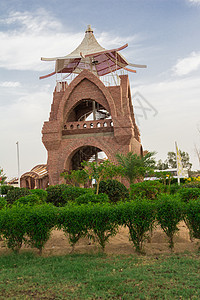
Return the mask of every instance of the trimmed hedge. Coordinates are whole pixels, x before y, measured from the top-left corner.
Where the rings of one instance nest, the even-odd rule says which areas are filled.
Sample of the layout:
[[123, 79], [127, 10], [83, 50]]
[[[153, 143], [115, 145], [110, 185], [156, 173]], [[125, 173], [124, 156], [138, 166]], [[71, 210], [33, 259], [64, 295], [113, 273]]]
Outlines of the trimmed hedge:
[[38, 196], [33, 194], [29, 194], [31, 195], [24, 196], [16, 200], [14, 200], [16, 201], [12, 204], [16, 206], [31, 205], [30, 206], [42, 204], [42, 202]]
[[[5, 240], [8, 247], [14, 251], [18, 252], [23, 242], [37, 248], [41, 252], [50, 235], [53, 228], [63, 229], [69, 240], [69, 242], [73, 249], [80, 238], [86, 236], [97, 241], [103, 250], [110, 238], [116, 234], [119, 226], [128, 226], [130, 238], [137, 252], [143, 251], [143, 243], [154, 226], [156, 220], [169, 238], [169, 245], [172, 250], [174, 243], [173, 238], [178, 229], [177, 225], [181, 220], [186, 219], [192, 232], [194, 237], [200, 239], [200, 200], [193, 200], [185, 203], [175, 196], [162, 194], [156, 202], [154, 201], [143, 199], [125, 202], [120, 202], [115, 205], [108, 203], [92, 203], [79, 205], [71, 203], [63, 207], [56, 207], [50, 204], [30, 206], [26, 205], [7, 207], [0, 210], [0, 234]], [[86, 194], [81, 196], [90, 198], [92, 194]]]
[[97, 195], [93, 193], [86, 193], [82, 195], [75, 199], [74, 203], [78, 204], [78, 205], [82, 204], [95, 203], [104, 203], [109, 202], [109, 200], [108, 195], [101, 193]]
[[178, 193], [180, 197], [181, 200], [185, 202], [188, 202], [193, 199], [193, 200], [196, 199], [200, 198], [200, 189], [198, 188], [183, 188], [181, 189], [180, 189]]
[[183, 220], [184, 212], [184, 205], [180, 200], [179, 198], [171, 195], [162, 194], [156, 204], [157, 211], [157, 215], [156, 217], [158, 222], [163, 230], [166, 234], [169, 239], [169, 247], [170, 247], [172, 251], [174, 247], [174, 237], [175, 233], [179, 230], [177, 226], [180, 221]]
[[130, 239], [133, 243], [137, 252], [142, 252], [143, 250], [143, 245], [144, 241], [148, 238], [148, 233], [152, 230], [154, 222], [155, 222], [156, 215], [155, 206], [153, 202], [145, 199], [141, 200], [138, 200], [122, 203], [116, 206], [117, 214], [117, 220], [119, 220], [119, 224], [122, 225], [127, 226], [129, 229], [129, 233]]

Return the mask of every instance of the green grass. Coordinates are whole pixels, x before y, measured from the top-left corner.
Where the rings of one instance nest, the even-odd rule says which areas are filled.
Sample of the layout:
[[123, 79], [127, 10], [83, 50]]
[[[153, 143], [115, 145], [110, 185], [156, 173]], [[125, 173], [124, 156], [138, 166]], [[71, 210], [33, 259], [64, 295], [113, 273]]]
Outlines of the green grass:
[[38, 257], [30, 253], [22, 253], [24, 254], [14, 255], [0, 256], [0, 299], [200, 299], [200, 254], [188, 254], [153, 256], [107, 256], [103, 254], [95, 255], [73, 255], [53, 257]]

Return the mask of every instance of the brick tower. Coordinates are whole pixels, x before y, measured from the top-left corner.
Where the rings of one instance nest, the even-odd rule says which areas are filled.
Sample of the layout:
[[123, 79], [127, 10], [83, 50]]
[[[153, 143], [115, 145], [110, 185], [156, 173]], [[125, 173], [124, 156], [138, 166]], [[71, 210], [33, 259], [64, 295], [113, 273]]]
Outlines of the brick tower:
[[117, 49], [106, 50], [99, 45], [94, 36], [89, 25], [85, 36], [79, 47], [69, 55], [59, 58], [41, 60], [55, 60], [57, 65], [54, 72], [41, 78], [47, 77], [56, 73], [66, 73], [75, 78], [68, 83], [68, 77], [57, 82], [54, 92], [49, 121], [43, 123], [42, 135], [42, 140], [48, 152], [48, 159], [47, 164], [50, 186], [63, 182], [59, 174], [65, 170], [79, 169], [83, 160], [88, 160], [93, 157], [98, 158], [98, 154], [103, 151], [111, 162], [116, 162], [116, 153], [127, 153], [131, 151], [139, 155], [143, 154], [139, 131], [135, 121], [131, 97], [131, 93], [128, 75], [123, 74], [119, 75], [119, 70], [135, 71], [126, 68], [127, 65], [139, 67], [146, 67], [144, 66], [129, 64], [119, 52], [122, 49], [127, 45]]

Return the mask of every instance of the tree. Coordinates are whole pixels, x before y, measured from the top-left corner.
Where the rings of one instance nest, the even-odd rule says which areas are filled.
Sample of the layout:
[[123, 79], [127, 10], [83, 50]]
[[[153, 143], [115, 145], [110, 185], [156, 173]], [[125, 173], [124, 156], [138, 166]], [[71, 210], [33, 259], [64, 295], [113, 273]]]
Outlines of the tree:
[[6, 179], [7, 178], [5, 174], [3, 174], [3, 169], [0, 168], [0, 185], [3, 185]]
[[135, 180], [144, 177], [145, 173], [149, 172], [153, 169], [155, 168], [155, 162], [154, 158], [155, 152], [149, 152], [144, 156], [142, 157], [137, 155], [132, 153], [134, 152], [130, 152], [125, 155], [119, 152], [116, 156], [116, 157], [120, 165], [122, 166], [123, 170], [123, 174], [128, 180], [130, 184], [134, 183]]
[[61, 172], [61, 176], [65, 178], [67, 182], [74, 186], [75, 186], [79, 185], [77, 186], [84, 185], [88, 180], [88, 175], [86, 171], [82, 169], [78, 169], [80, 170], [73, 170], [70, 172], [67, 171], [62, 173]]
[[[167, 158], [163, 163], [162, 160], [159, 160], [156, 166], [156, 168], [160, 170], [164, 170], [170, 168], [177, 168], [176, 153], [174, 152], [168, 152], [167, 154]], [[190, 160], [189, 155], [187, 152], [179, 150], [182, 160], [182, 164], [184, 169], [185, 168], [189, 170], [191, 170], [192, 164], [188, 161]]]
[[122, 173], [122, 168], [119, 166], [115, 165], [108, 160], [98, 163], [94, 162], [88, 162], [84, 161], [82, 164], [83, 167], [84, 165], [84, 170], [88, 175], [89, 179], [95, 179], [96, 181], [97, 188], [96, 189], [96, 194], [98, 194], [99, 190], [99, 185], [102, 180], [111, 179], [112, 179], [121, 175]]

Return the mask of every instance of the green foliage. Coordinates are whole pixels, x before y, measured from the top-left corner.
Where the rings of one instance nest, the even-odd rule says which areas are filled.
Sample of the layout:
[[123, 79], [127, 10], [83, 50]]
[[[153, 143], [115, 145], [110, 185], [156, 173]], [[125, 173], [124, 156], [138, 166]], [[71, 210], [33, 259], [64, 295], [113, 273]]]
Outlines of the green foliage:
[[67, 206], [60, 208], [57, 223], [58, 228], [63, 230], [65, 234], [68, 238], [69, 242], [72, 247], [72, 252], [74, 249], [75, 245], [81, 237], [83, 237], [87, 234], [89, 225], [87, 205], [75, 206], [77, 205], [67, 205]]
[[177, 226], [180, 221], [183, 220], [184, 205], [180, 200], [178, 197], [170, 195], [164, 195], [164, 194], [159, 197], [159, 199], [156, 203], [157, 209], [157, 220], [163, 230], [169, 239], [169, 246], [172, 251], [174, 247], [174, 237], [175, 233], [179, 230]]
[[48, 240], [50, 236], [52, 229], [56, 226], [57, 222], [57, 215], [58, 209], [52, 205], [50, 204], [44, 204], [46, 205], [28, 207], [30, 208], [27, 211], [27, 215], [26, 217], [28, 220], [26, 224], [26, 233], [28, 237], [28, 242], [32, 247], [36, 247], [39, 251], [40, 255], [42, 252], [42, 250], [45, 244]]
[[200, 239], [200, 197], [199, 199], [190, 201], [189, 202], [186, 207], [185, 220], [186, 218], [186, 224], [188, 223], [189, 226], [188, 226], [191, 231], [191, 235], [196, 238], [199, 239]]
[[5, 198], [4, 197], [0, 197], [0, 210], [5, 208], [7, 206], [7, 202]]
[[195, 181], [191, 181], [191, 182], [186, 183], [181, 187], [190, 188], [199, 188], [200, 190], [200, 182]]
[[181, 186], [181, 185], [176, 184], [178, 183], [173, 183], [175, 184], [171, 184], [169, 188], [169, 193], [172, 195], [176, 194], [182, 187]]
[[[167, 158], [163, 163], [162, 160], [159, 160], [157, 165], [156, 168], [162, 170], [172, 168], [176, 168], [177, 166], [176, 153], [174, 152], [168, 152], [167, 154]], [[183, 167], [184, 168], [188, 168], [186, 169], [191, 170], [192, 164], [188, 161], [190, 160], [189, 155], [187, 152], [179, 150]]]
[[76, 187], [68, 185], [65, 189], [62, 194], [63, 200], [64, 198], [64, 203], [68, 203], [70, 201], [75, 201], [75, 199], [76, 199], [82, 195], [90, 193], [93, 193], [92, 189], [91, 189]]
[[64, 184], [59, 184], [61, 185], [50, 186], [46, 189], [47, 193], [47, 197], [46, 201], [47, 203], [51, 203], [56, 206], [64, 206], [66, 204], [66, 200], [63, 196], [63, 191], [68, 188], [68, 185]]
[[84, 170], [87, 172], [89, 180], [90, 179], [95, 179], [96, 181], [96, 194], [100, 193], [99, 192], [99, 186], [101, 181], [103, 180], [112, 179], [121, 175], [122, 173], [122, 167], [120, 166], [115, 165], [108, 160], [102, 162], [97, 164], [96, 162], [87, 162], [85, 161], [81, 164], [84, 166]]
[[117, 214], [117, 218], [120, 225], [124, 225], [128, 227], [129, 229], [129, 233], [130, 239], [133, 243], [137, 252], [142, 252], [143, 250], [143, 244], [146, 238], [148, 238], [148, 233], [151, 229], [152, 230], [155, 219], [155, 206], [152, 201], [142, 199], [139, 201], [133, 201], [122, 203], [117, 204], [116, 206]]
[[84, 185], [88, 180], [88, 176], [87, 172], [83, 169], [78, 169], [80, 170], [73, 170], [70, 172], [66, 171], [66, 172], [61, 173], [61, 176], [65, 178], [67, 182], [68, 183], [69, 183], [74, 186], [79, 185], [77, 186]]
[[146, 155], [142, 157], [137, 155], [132, 153], [134, 152], [130, 152], [125, 155], [119, 152], [116, 156], [116, 157], [119, 163], [122, 167], [122, 174], [128, 179], [130, 184], [134, 183], [135, 180], [140, 178], [144, 176], [146, 172], [150, 172], [153, 168], [154, 170], [155, 162], [154, 157], [152, 157], [156, 154], [154, 152], [150, 152], [146, 154]]
[[107, 194], [111, 203], [115, 203], [119, 201], [123, 201], [128, 198], [129, 198], [129, 193], [127, 188], [120, 182], [116, 180], [111, 180], [109, 179], [105, 181], [101, 181], [99, 187], [99, 193], [103, 193]]
[[26, 207], [20, 207], [12, 206], [14, 207], [4, 209], [0, 211], [0, 234], [2, 235], [6, 242], [8, 248], [13, 250], [15, 253], [19, 252], [23, 242], [27, 240], [25, 239], [26, 229], [26, 225], [27, 221], [26, 216], [27, 211]]
[[200, 198], [200, 189], [198, 188], [183, 188], [181, 189], [180, 189], [178, 193], [181, 200], [185, 202], [188, 202], [193, 199], [197, 199]]
[[42, 189], [34, 189], [29, 191], [32, 193], [30, 194], [37, 195], [42, 202], [46, 202], [47, 198], [47, 191], [46, 191]]
[[108, 242], [110, 237], [115, 236], [118, 230], [118, 221], [115, 214], [115, 206], [106, 203], [104, 204], [99, 204], [87, 206], [88, 217], [89, 221], [89, 228], [90, 232], [89, 236], [98, 242], [102, 249], [104, 251], [106, 243]]
[[87, 193], [83, 194], [77, 198], [75, 199], [75, 203], [79, 205], [81, 204], [96, 203], [104, 203], [109, 202], [109, 199], [107, 195], [102, 193], [101, 193], [97, 195], [93, 193]]
[[3, 172], [3, 170], [4, 169], [0, 168], [0, 185], [3, 185], [7, 177], [6, 176]]
[[164, 188], [163, 184], [157, 181], [142, 181], [144, 182], [134, 183], [136, 184], [131, 184], [130, 189], [130, 199], [137, 199], [138, 197], [143, 198], [151, 199], [152, 200], [157, 199], [158, 195], [163, 192], [165, 187]]
[[30, 205], [28, 206], [38, 205], [42, 204], [42, 202], [39, 197], [39, 196], [33, 194], [29, 194], [31, 195], [24, 196], [16, 200], [13, 204], [13, 205], [17, 206]]
[[3, 195], [7, 195], [8, 191], [12, 190], [15, 188], [13, 186], [9, 185], [4, 185], [0, 186], [0, 193]]
[[11, 205], [18, 199], [24, 196], [31, 194], [31, 191], [25, 188], [23, 188], [15, 187], [15, 188], [8, 191], [6, 198], [8, 204]]

